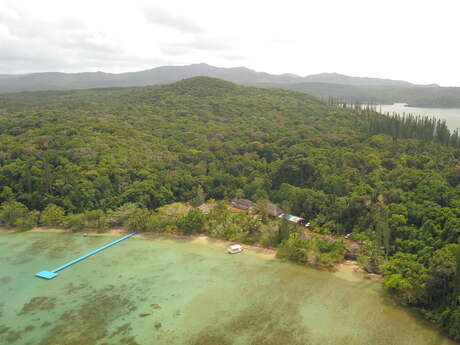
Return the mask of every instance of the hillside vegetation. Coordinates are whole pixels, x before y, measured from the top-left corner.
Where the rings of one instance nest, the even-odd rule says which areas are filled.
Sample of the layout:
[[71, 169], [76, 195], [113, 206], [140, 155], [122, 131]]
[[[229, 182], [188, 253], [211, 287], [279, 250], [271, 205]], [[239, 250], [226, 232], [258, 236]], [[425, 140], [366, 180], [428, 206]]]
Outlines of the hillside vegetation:
[[[60, 225], [64, 219], [78, 230], [86, 220], [103, 229], [105, 220], [127, 224], [132, 229], [147, 229], [144, 222], [149, 221], [150, 229], [178, 226], [188, 233], [203, 231], [205, 224], [202, 213], [195, 208], [172, 225], [166, 213], [151, 211], [177, 201], [200, 204], [205, 197], [220, 200], [241, 196], [262, 203], [267, 198], [292, 213], [310, 220], [314, 229], [339, 236], [349, 234], [364, 241], [363, 252], [359, 260], [364, 269], [385, 274], [384, 286], [402, 302], [420, 308], [428, 318], [439, 324], [455, 339], [460, 339], [460, 251], [457, 242], [460, 231], [460, 152], [448, 134], [428, 137], [417, 133], [432, 125], [360, 111], [330, 106], [309, 95], [277, 89], [262, 89], [240, 86], [220, 80], [200, 77], [188, 79], [169, 85], [127, 89], [104, 89], [84, 91], [54, 91], [0, 95], [0, 185], [1, 219], [4, 224], [27, 228], [38, 221], [46, 225]], [[280, 245], [284, 256], [300, 261], [313, 250], [330, 251], [329, 260], [336, 261], [336, 252], [327, 241], [308, 242], [297, 236], [296, 230], [283, 225], [273, 230], [264, 218], [263, 225], [243, 217], [229, 223], [230, 214], [218, 207], [207, 221], [208, 231], [227, 238], [249, 241], [254, 238], [265, 239], [261, 244]], [[277, 241], [266, 240], [269, 232], [277, 235]], [[247, 232], [240, 237], [232, 235], [242, 228]]]

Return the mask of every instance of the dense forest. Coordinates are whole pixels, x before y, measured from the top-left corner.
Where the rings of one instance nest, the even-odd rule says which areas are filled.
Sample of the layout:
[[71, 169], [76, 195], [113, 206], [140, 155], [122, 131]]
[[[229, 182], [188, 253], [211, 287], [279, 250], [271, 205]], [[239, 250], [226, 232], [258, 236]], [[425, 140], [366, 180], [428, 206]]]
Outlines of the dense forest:
[[168, 85], [138, 88], [20, 93], [0, 96], [0, 184], [1, 220], [4, 224], [26, 229], [37, 224], [60, 225], [65, 221], [70, 228], [77, 230], [88, 224], [103, 229], [109, 226], [123, 224], [133, 229], [173, 231], [176, 226], [187, 233], [206, 231], [215, 236], [279, 247], [281, 255], [300, 262], [315, 248], [324, 254], [325, 262], [334, 262], [343, 257], [343, 246], [320, 239], [307, 240], [299, 237], [296, 228], [283, 223], [276, 224], [262, 214], [262, 222], [230, 212], [219, 202], [206, 218], [199, 209], [193, 208], [171, 221], [168, 207], [178, 201], [199, 205], [204, 199], [225, 200], [235, 197], [244, 197], [258, 202], [261, 211], [266, 200], [273, 201], [287, 211], [310, 220], [314, 231], [339, 236], [349, 234], [363, 243], [359, 262], [366, 270], [383, 274], [385, 287], [402, 303], [419, 308], [427, 318], [440, 325], [452, 338], [460, 340], [460, 184], [458, 134], [449, 132], [442, 122], [425, 122], [421, 119], [384, 116], [368, 110], [356, 110], [329, 105], [311, 96], [286, 90], [245, 87], [215, 79], [198, 77]]

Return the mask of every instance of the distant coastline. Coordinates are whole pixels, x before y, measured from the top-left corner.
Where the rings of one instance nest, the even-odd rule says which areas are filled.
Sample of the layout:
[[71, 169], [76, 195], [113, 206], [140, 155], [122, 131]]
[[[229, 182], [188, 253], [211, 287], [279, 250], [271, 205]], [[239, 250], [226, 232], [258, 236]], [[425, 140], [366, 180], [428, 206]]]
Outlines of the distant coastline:
[[375, 105], [375, 109], [379, 112], [384, 113], [389, 113], [391, 114], [396, 113], [401, 115], [406, 113], [406, 115], [410, 114], [418, 116], [435, 117], [440, 119], [445, 120], [447, 125], [450, 130], [454, 130], [460, 127], [460, 108], [450, 108], [428, 107], [421, 107], [413, 106], [407, 103], [401, 103], [397, 102], [392, 104], [379, 104]]

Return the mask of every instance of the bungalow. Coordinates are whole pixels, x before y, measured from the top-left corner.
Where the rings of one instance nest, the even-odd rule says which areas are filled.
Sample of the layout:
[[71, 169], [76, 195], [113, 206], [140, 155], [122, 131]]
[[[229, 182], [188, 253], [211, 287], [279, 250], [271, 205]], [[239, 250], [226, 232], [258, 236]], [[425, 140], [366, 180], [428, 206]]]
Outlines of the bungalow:
[[286, 212], [283, 211], [283, 210], [276, 205], [271, 203], [267, 203], [267, 213], [272, 216], [274, 217], [278, 217]]
[[257, 205], [253, 202], [249, 200], [245, 199], [233, 199], [231, 202], [231, 204], [235, 207], [239, 209], [250, 211], [252, 208], [256, 206]]

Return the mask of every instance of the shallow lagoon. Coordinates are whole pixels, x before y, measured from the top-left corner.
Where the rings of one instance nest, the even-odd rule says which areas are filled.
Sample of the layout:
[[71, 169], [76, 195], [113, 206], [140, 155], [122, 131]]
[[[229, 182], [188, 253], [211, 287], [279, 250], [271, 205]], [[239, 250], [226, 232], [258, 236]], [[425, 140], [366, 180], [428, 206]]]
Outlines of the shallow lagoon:
[[5, 233], [0, 233], [0, 344], [51, 344], [68, 345], [113, 344], [143, 345], [156, 344], [224, 345], [233, 344], [286, 345], [290, 344], [393, 345], [441, 345], [454, 344], [407, 310], [399, 307], [382, 292], [379, 282], [366, 279], [352, 273], [330, 273], [281, 262], [266, 255], [249, 252], [231, 256], [225, 253], [223, 245], [183, 240], [174, 240], [134, 237], [60, 272], [58, 277], [50, 281], [33, 277], [35, 273], [43, 269], [51, 269], [112, 240], [108, 236], [92, 237], [61, 233]]

